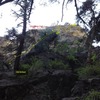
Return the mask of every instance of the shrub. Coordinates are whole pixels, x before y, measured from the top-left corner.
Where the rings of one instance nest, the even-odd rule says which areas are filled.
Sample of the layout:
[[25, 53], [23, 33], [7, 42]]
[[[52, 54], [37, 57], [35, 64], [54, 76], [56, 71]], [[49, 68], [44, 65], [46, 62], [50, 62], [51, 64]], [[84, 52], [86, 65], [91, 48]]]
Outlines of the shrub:
[[90, 91], [88, 95], [83, 99], [85, 100], [100, 100], [100, 92], [93, 90], [91, 91]]
[[93, 77], [100, 76], [100, 66], [96, 65], [91, 65], [89, 66], [90, 65], [86, 66], [87, 67], [77, 69], [77, 73], [79, 74], [79, 78], [86, 79]]
[[44, 64], [42, 60], [40, 59], [35, 59], [32, 63], [32, 70], [37, 70], [43, 68]]
[[96, 53], [93, 53], [91, 59], [94, 63], [96, 62], [97, 58], [97, 57]]
[[58, 43], [56, 47], [54, 48], [54, 52], [60, 52], [58, 53], [62, 54], [66, 52], [68, 52], [68, 44], [66, 43]]
[[66, 65], [60, 60], [53, 60], [48, 62], [48, 67], [51, 69], [68, 69], [68, 65]]
[[45, 68], [50, 69], [68, 69], [68, 65], [65, 65], [63, 61], [61, 60], [56, 60], [58, 59], [52, 60], [47, 60], [43, 59], [45, 60], [37, 58], [31, 58], [34, 59], [30, 61], [32, 61], [31, 66], [32, 66], [32, 70], [36, 70], [44, 68], [43, 69]]
[[28, 63], [22, 63], [21, 66], [22, 71], [23, 70], [27, 70], [28, 72], [29, 69], [33, 70], [37, 70], [43, 68], [44, 65], [43, 60], [40, 59], [35, 57], [33, 57], [29, 59], [30, 60], [26, 62]]
[[21, 70], [27, 70], [28, 71], [30, 69], [31, 65], [27, 64], [21, 64]]

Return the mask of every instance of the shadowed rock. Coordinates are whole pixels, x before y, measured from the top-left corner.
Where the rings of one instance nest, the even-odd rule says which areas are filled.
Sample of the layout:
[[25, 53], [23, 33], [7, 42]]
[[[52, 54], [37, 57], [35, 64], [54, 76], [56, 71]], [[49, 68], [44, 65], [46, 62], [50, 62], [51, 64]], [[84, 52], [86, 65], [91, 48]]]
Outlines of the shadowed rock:
[[57, 36], [56, 32], [53, 33], [47, 36], [35, 45], [29, 52], [30, 53], [27, 53], [24, 57], [23, 55], [22, 59], [26, 57], [30, 57], [30, 56], [34, 55], [45, 52], [49, 50], [49, 47], [50, 43], [54, 41], [54, 40]]

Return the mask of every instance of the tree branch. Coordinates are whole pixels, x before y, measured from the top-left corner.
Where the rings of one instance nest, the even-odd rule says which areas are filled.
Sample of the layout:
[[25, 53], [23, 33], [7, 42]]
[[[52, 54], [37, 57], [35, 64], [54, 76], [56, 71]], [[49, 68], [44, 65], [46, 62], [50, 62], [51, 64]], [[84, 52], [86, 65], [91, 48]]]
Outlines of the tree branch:
[[33, 3], [34, 5], [34, 0], [30, 0], [31, 5], [30, 6], [28, 19], [29, 20], [31, 14]]
[[6, 0], [2, 2], [0, 2], [0, 6], [1, 6], [7, 3], [14, 1], [15, 0]]
[[64, 8], [65, 0], [63, 0], [62, 7], [62, 12], [61, 23], [63, 20], [63, 16], [64, 16], [63, 12]]
[[77, 15], [80, 19], [85, 25], [89, 26], [83, 19], [80, 15], [78, 11], [77, 1], [75, 0], [74, 0], [77, 13]]

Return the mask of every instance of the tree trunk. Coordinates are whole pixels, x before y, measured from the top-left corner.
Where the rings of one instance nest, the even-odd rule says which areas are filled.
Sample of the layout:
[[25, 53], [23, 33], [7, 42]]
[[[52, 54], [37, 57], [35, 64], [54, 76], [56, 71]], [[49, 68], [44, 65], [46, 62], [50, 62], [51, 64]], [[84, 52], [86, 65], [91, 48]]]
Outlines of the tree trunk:
[[21, 38], [20, 43], [17, 50], [16, 57], [14, 65], [14, 71], [21, 69], [19, 68], [20, 64], [20, 59], [23, 48], [24, 41], [24, 37], [22, 35], [22, 40]]
[[24, 5], [24, 9], [23, 22], [23, 28], [21, 37], [19, 46], [17, 50], [16, 57], [14, 65], [14, 71], [16, 75], [16, 70], [20, 70], [20, 60], [21, 54], [23, 50], [24, 43], [26, 32], [27, 18], [27, 7], [26, 9], [27, 4], [27, 0], [25, 0], [24, 3], [25, 7]]
[[93, 48], [92, 44], [95, 37], [96, 31], [96, 26], [95, 26], [90, 30], [89, 35], [87, 39], [86, 44], [88, 49], [88, 53], [87, 62], [91, 64], [92, 62], [91, 58], [92, 56], [92, 48]]

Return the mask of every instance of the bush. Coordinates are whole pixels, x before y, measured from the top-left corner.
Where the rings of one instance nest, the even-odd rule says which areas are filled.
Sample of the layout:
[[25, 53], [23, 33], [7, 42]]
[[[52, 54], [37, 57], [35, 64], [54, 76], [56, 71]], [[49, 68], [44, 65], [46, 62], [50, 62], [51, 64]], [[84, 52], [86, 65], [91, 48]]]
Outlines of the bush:
[[48, 62], [48, 67], [51, 69], [68, 69], [68, 65], [66, 65], [60, 60], [53, 60]]
[[96, 65], [91, 65], [89, 66], [85, 66], [87, 67], [77, 69], [77, 72], [79, 75], [80, 80], [82, 78], [83, 79], [87, 79], [93, 77], [100, 76], [100, 66]]
[[35, 57], [33, 57], [27, 60], [30, 60], [25, 63], [21, 63], [21, 69], [23, 70], [27, 70], [28, 72], [29, 69], [33, 70], [37, 70], [43, 68], [44, 65], [43, 60], [40, 59]]
[[77, 60], [75, 57], [75, 53], [78, 53], [76, 52], [80, 50], [78, 50], [79, 48], [80, 47], [75, 47], [71, 48], [70, 45], [65, 42], [60, 42], [62, 43], [58, 43], [58, 45], [54, 48], [54, 52], [57, 52], [64, 55], [64, 54], [68, 54], [67, 57], [68, 59], [73, 60]]
[[100, 92], [92, 90], [93, 91], [90, 91], [88, 95], [83, 99], [85, 100], [100, 100]]
[[56, 47], [54, 48], [54, 52], [57, 52], [61, 54], [68, 52], [69, 46], [68, 48], [68, 44], [64, 42], [65, 43], [61, 42], [63, 43], [58, 43]]
[[33, 58], [32, 65], [32, 70], [36, 70], [40, 69], [44, 67], [44, 64], [42, 60], [40, 59], [36, 59], [38, 58], [34, 59]]
[[21, 64], [21, 70], [25, 70], [28, 71], [30, 69], [31, 65], [27, 64]]
[[53, 60], [49, 60], [36, 58], [32, 58], [31, 62], [33, 63], [31, 63], [32, 69], [32, 70], [45, 69], [43, 68], [50, 69], [68, 69], [68, 65], [65, 65], [63, 61], [61, 60], [56, 60], [58, 59]]

